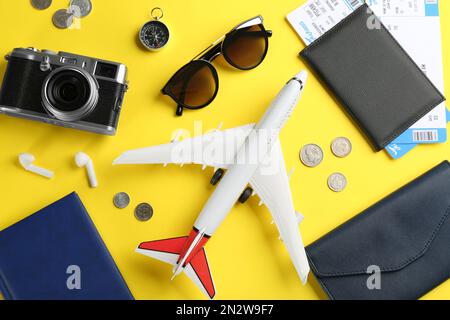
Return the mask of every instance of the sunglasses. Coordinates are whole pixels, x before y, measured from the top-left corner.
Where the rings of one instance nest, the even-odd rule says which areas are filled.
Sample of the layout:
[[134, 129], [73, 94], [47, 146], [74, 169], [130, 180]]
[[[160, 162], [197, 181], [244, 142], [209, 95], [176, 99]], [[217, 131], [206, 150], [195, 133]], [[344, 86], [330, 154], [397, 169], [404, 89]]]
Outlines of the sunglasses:
[[264, 29], [263, 22], [263, 18], [259, 16], [241, 23], [224, 36], [219, 39], [198, 55], [194, 59], [177, 71], [163, 88], [162, 93], [171, 97], [177, 104], [176, 116], [181, 116], [184, 108], [191, 109], [200, 109], [209, 105], [215, 98], [218, 92], [219, 84], [218, 74], [211, 62], [221, 54], [229, 64], [234, 67], [241, 70], [250, 70], [255, 68], [263, 62], [268, 50], [268, 38], [272, 36], [272, 32]]

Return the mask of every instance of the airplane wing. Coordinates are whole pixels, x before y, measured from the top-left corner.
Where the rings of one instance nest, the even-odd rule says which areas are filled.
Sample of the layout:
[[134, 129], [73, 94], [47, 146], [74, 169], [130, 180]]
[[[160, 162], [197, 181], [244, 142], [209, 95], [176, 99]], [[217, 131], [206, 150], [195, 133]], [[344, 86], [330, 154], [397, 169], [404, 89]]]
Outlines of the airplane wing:
[[282, 239], [289, 253], [298, 274], [303, 283], [305, 284], [310, 270], [309, 265], [300, 232], [298, 226], [298, 222], [294, 206], [287, 173], [280, 143], [279, 140], [273, 147], [270, 155], [272, 159], [270, 161], [277, 164], [278, 168], [275, 174], [269, 174], [260, 168], [250, 180], [250, 185], [264, 204], [268, 207], [279, 230]]
[[255, 125], [247, 125], [225, 130], [216, 130], [201, 136], [185, 139], [167, 144], [146, 148], [133, 150], [125, 152], [114, 161], [113, 164], [176, 164], [180, 165], [189, 164], [196, 164], [217, 168], [227, 168], [227, 165], [232, 163], [238, 151], [248, 137]]

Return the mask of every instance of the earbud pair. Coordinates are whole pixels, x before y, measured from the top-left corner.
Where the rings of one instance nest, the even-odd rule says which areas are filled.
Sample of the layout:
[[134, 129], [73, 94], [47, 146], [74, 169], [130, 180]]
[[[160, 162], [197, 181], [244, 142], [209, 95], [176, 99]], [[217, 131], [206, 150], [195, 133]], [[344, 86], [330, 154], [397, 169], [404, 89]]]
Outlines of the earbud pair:
[[[51, 171], [33, 164], [35, 160], [35, 156], [29, 153], [23, 153], [19, 155], [19, 161], [21, 165], [24, 169], [28, 171], [44, 177], [50, 179], [54, 176], [54, 172]], [[87, 154], [82, 152], [78, 152], [75, 156], [75, 162], [77, 166], [81, 168], [86, 167], [87, 172], [91, 188], [97, 188], [98, 184], [94, 168], [93, 163], [91, 159]]]

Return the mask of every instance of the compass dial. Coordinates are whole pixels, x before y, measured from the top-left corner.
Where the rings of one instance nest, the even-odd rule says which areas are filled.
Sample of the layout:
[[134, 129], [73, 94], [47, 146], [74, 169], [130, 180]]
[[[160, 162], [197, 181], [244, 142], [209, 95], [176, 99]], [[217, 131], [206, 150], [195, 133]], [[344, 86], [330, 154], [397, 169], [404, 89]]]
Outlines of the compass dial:
[[140, 31], [139, 37], [141, 42], [147, 49], [152, 50], [157, 50], [162, 48], [168, 43], [170, 34], [168, 29], [166, 25], [159, 21], [154, 20], [149, 22], [144, 25]]

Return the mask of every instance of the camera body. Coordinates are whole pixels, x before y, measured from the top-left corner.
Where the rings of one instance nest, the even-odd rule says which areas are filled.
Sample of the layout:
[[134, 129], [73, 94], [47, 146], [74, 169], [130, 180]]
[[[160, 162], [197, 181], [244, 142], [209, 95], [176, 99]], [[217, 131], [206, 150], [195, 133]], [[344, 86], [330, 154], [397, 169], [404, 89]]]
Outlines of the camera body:
[[48, 50], [39, 51], [33, 48], [17, 48], [5, 57], [8, 62], [0, 94], [0, 112], [12, 116], [39, 121], [60, 126], [109, 135], [115, 135], [117, 128], [124, 95], [128, 88], [127, 75], [127, 67], [122, 64], [69, 53], [63, 52], [56, 53]]

